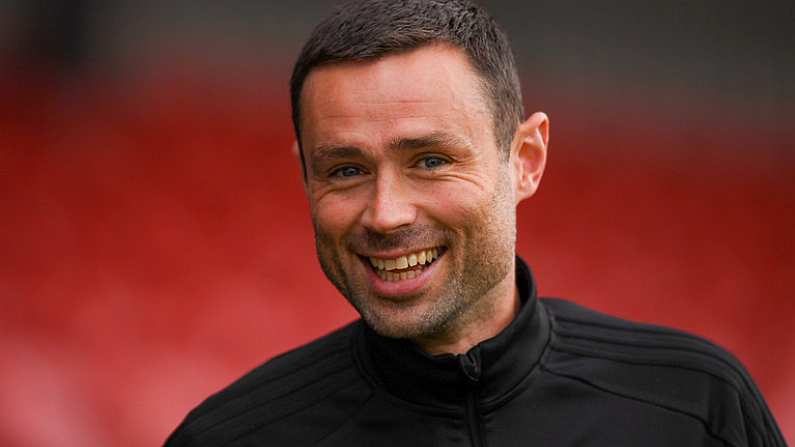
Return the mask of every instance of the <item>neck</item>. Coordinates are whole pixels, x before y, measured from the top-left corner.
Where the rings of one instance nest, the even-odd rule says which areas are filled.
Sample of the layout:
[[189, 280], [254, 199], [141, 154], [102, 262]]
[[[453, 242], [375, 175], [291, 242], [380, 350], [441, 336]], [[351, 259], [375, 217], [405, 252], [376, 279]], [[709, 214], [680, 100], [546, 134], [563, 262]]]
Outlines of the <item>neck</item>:
[[518, 313], [521, 306], [521, 302], [515, 280], [515, 273], [512, 268], [509, 274], [471, 309], [459, 318], [454, 325], [440, 334], [427, 337], [420, 337], [414, 340], [424, 351], [432, 355], [445, 354], [463, 354], [479, 343], [495, 336], [511, 323]]

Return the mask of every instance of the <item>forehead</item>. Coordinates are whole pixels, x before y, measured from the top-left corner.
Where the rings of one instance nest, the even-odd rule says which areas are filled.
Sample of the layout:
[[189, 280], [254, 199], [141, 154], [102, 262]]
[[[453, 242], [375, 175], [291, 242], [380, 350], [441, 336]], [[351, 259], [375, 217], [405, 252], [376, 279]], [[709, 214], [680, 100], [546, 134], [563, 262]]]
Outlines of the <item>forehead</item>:
[[318, 67], [312, 71], [305, 82], [301, 97], [302, 113], [302, 140], [310, 145], [325, 139], [359, 135], [372, 142], [374, 138], [395, 138], [407, 133], [433, 132], [443, 126], [445, 131], [492, 134], [490, 117], [480, 78], [475, 72], [463, 50], [444, 45], [434, 45], [365, 62], [349, 62]]

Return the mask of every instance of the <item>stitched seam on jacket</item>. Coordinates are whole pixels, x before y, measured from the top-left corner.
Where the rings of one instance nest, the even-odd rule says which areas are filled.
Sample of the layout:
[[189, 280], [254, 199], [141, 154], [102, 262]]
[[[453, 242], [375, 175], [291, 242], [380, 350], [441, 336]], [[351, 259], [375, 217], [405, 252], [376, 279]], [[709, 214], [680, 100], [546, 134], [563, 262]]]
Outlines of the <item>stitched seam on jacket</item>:
[[[703, 370], [682, 365], [667, 361], [634, 361], [627, 359], [614, 357], [609, 355], [596, 355], [592, 352], [571, 347], [557, 346], [552, 346], [551, 350], [562, 352], [593, 358], [606, 360], [635, 365], [658, 366], [680, 369], [702, 373], [713, 377], [731, 387], [739, 396], [744, 396], [735, 384], [722, 377]], [[744, 399], [740, 399], [744, 419], [751, 423], [748, 426], [758, 434], [762, 433], [756, 422], [748, 417], [747, 403]]]
[[[684, 348], [676, 348], [683, 351], [688, 351], [704, 355], [707, 357], [716, 359], [730, 367], [735, 373], [739, 375], [743, 385], [750, 393], [754, 403], [746, 402], [745, 398], [740, 400], [745, 418], [752, 422], [750, 426], [758, 433], [763, 433], [758, 424], [767, 424], [765, 416], [756, 421], [750, 416], [757, 413], [773, 418], [762, 402], [757, 402], [757, 395], [750, 379], [742, 370], [718, 356], [696, 350]], [[548, 309], [552, 319], [554, 332], [564, 338], [572, 338], [589, 339], [586, 337], [568, 336], [560, 332], [567, 332], [558, 325], [556, 321], [561, 321], [588, 326], [619, 330], [625, 332], [634, 332], [658, 335], [673, 336], [699, 342], [699, 344], [714, 347], [719, 347], [701, 338], [686, 334], [666, 331], [661, 329], [639, 328], [625, 328], [604, 324], [594, 323], [556, 315], [552, 309]], [[682, 367], [677, 365], [677, 367], [698, 371], [708, 374], [730, 385], [741, 396], [745, 395], [740, 390], [740, 386], [724, 378], [703, 370]], [[621, 344], [622, 343], [611, 340], [605, 343]], [[749, 406], [758, 407], [750, 409], [755, 411], [748, 411]], [[572, 352], [581, 355], [586, 355], [582, 352]], [[589, 357], [600, 358], [596, 354]], [[558, 346], [558, 350], [563, 349], [563, 346]], [[624, 360], [627, 364], [632, 362]]]
[[360, 377], [356, 377], [350, 381], [345, 383], [342, 387], [336, 387], [328, 393], [324, 394], [320, 399], [308, 405], [303, 406], [279, 416], [279, 417], [252, 425], [249, 428], [228, 441], [221, 444], [221, 447], [227, 446], [239, 440], [244, 437], [253, 433], [265, 427], [288, 417], [299, 412], [307, 409], [319, 404], [323, 399], [336, 393], [345, 390], [354, 386]]
[[642, 398], [621, 393], [601, 386], [581, 377], [555, 371], [542, 364], [542, 368], [554, 375], [584, 384], [601, 391], [618, 397], [643, 403], [692, 418], [702, 424], [707, 434], [712, 437], [722, 442], [727, 445], [734, 447], [741, 447], [733, 443], [712, 431], [708, 423], [697, 415], [692, 414], [684, 411]]
[[582, 325], [627, 332], [638, 332], [659, 335], [663, 335], [686, 339], [700, 343], [712, 347], [716, 347], [717, 345], [700, 337], [689, 334], [663, 328], [645, 327], [630, 328], [604, 323], [598, 323], [570, 317], [556, 315], [556, 319], [560, 321]]
[[[698, 353], [715, 359], [725, 364], [745, 380], [745, 374], [734, 364], [719, 356], [708, 351], [685, 347], [673, 347], [666, 345], [659, 346], [649, 343], [640, 343], [634, 344], [612, 339], [602, 336], [590, 336], [588, 337], [577, 335], [572, 331], [562, 328], [557, 331], [562, 337], [572, 338], [589, 339], [608, 343], [640, 347], [667, 349], [674, 349]], [[625, 332], [639, 333], [655, 335], [672, 336], [698, 342], [702, 345], [714, 348], [718, 346], [704, 340], [684, 334], [679, 334], [662, 331], [651, 331], [642, 329], [636, 330], [589, 323], [569, 319], [563, 318], [557, 318], [561, 321], [567, 321], [571, 323], [587, 326], [598, 327], [613, 330], [619, 330]]]
[[[270, 403], [274, 400], [283, 398], [295, 393], [304, 389], [306, 387], [298, 387], [300, 388], [292, 389], [272, 397], [256, 405], [249, 406], [234, 414], [215, 421], [203, 428], [200, 424], [198, 429], [194, 428], [195, 432], [194, 435], [198, 436], [203, 434], [222, 424], [255, 410]], [[344, 367], [333, 371], [325, 375], [324, 379], [328, 378], [354, 368], [351, 364]], [[196, 426], [199, 420], [197, 420], [187, 426], [192, 428]], [[226, 403], [225, 406], [242, 398], [240, 397]], [[314, 402], [308, 406], [313, 405], [318, 402]]]
[[[744, 385], [748, 386], [745, 379], [745, 375], [733, 365], [717, 356], [711, 354], [700, 350], [686, 347], [670, 345], [657, 345], [642, 343], [635, 343], [610, 339], [598, 336], [586, 336], [575, 334], [564, 330], [557, 333], [563, 338], [585, 340], [600, 343], [650, 349], [668, 350], [692, 353], [704, 356], [719, 362], [730, 367]], [[735, 383], [728, 378], [723, 378], [724, 381]]]
[[345, 422], [341, 424], [336, 428], [316, 441], [315, 440], [315, 444], [319, 444], [323, 442], [327, 439], [335, 434], [352, 421], [375, 396], [375, 392], [371, 389], [370, 394], [351, 415], [347, 418]]
[[751, 418], [751, 414], [764, 413], [761, 403], [756, 400], [756, 395], [746, 375], [730, 363], [717, 356], [698, 350], [685, 347], [663, 346], [636, 344], [597, 337], [590, 337], [565, 334], [565, 330], [557, 333], [563, 338], [589, 340], [610, 344], [653, 349], [665, 349], [698, 354], [716, 360], [725, 365], [729, 365], [739, 378], [740, 384], [736, 383], [733, 378], [720, 376], [705, 369], [690, 367], [668, 361], [661, 361], [647, 360], [643, 362], [636, 362], [618, 357], [625, 354], [616, 354], [612, 356], [605, 354], [599, 355], [581, 348], [573, 347], [562, 345], [558, 346], [558, 350], [571, 349], [573, 353], [594, 358], [602, 358], [632, 364], [661, 365], [700, 372], [711, 376], [725, 383], [741, 396], [746, 395], [742, 391], [743, 386], [747, 389], [753, 398], [752, 402], [740, 400], [748, 419], [752, 422], [751, 426], [758, 432], [762, 432], [759, 426], [765, 420], [755, 421]]

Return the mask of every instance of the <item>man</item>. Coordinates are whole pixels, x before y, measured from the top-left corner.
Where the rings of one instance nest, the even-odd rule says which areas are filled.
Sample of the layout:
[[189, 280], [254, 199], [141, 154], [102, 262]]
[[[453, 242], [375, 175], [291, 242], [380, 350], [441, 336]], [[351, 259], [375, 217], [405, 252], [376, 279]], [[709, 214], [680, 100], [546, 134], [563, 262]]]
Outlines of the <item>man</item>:
[[545, 168], [550, 122], [542, 112], [525, 119], [514, 61], [505, 35], [481, 8], [465, 0], [375, 0], [348, 4], [314, 29], [296, 64], [291, 83], [294, 124], [315, 231], [318, 258], [326, 275], [362, 316], [362, 320], [264, 364], [195, 408], [165, 444], [172, 446], [313, 445], [510, 446], [514, 445], [777, 446], [785, 443], [759, 392], [741, 365], [723, 350], [699, 338], [663, 328], [625, 322], [561, 300], [537, 299], [535, 283], [524, 261], [515, 257], [516, 205], [536, 192]]

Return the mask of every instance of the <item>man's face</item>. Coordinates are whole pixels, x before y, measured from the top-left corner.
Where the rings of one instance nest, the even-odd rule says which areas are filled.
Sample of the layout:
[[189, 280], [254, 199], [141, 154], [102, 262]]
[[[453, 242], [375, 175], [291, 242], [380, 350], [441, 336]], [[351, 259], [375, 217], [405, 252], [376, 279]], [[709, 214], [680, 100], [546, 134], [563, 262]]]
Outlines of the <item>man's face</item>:
[[480, 84], [463, 51], [446, 46], [430, 46], [372, 61], [330, 65], [314, 69], [305, 82], [302, 97], [302, 137], [307, 173], [306, 187], [314, 223], [317, 251], [323, 271], [375, 331], [387, 336], [413, 339], [439, 336], [487, 318], [496, 293], [514, 293], [515, 206], [514, 177], [495, 142], [490, 111]]

